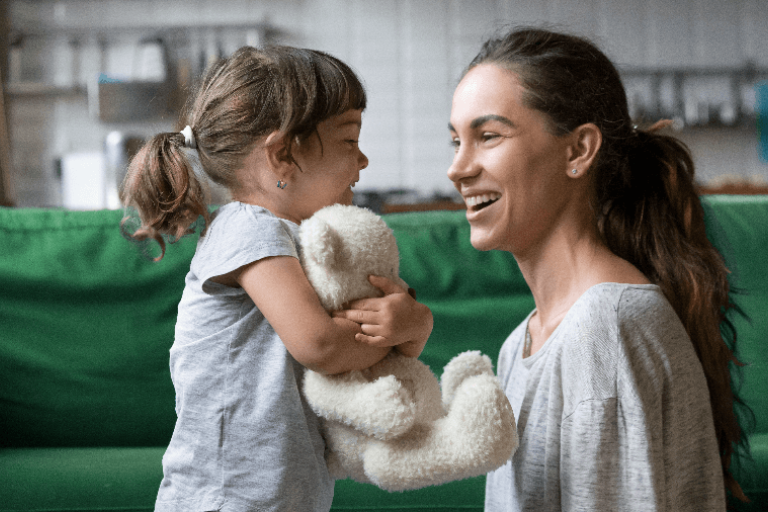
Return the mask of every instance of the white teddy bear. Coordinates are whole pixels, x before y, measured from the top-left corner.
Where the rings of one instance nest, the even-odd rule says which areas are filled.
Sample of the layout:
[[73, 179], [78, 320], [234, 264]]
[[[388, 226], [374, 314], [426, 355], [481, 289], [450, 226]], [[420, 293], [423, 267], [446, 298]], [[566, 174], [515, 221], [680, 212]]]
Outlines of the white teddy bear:
[[[372, 483], [387, 491], [404, 491], [480, 475], [504, 465], [517, 449], [518, 441], [513, 411], [493, 372], [491, 360], [477, 351], [464, 352], [452, 359], [445, 367], [440, 383], [428, 367], [416, 358], [406, 357], [394, 351], [369, 369], [325, 376], [307, 369], [303, 389], [307, 401], [321, 419], [327, 446], [326, 458], [332, 476], [337, 479], [350, 477], [359, 482]], [[354, 206], [335, 205], [321, 209], [300, 225], [301, 264], [327, 311], [339, 310], [348, 301], [382, 295], [367, 279], [372, 274], [387, 277], [407, 289], [407, 284], [399, 278], [399, 254], [393, 233], [383, 220], [371, 211]]]

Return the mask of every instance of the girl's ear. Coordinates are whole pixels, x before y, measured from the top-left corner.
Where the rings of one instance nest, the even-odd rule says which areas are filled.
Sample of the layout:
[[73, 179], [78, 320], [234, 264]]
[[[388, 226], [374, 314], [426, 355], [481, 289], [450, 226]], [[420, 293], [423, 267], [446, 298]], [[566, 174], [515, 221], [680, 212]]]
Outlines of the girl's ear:
[[[593, 123], [587, 123], [576, 128], [570, 135], [572, 138], [572, 142], [569, 148], [569, 177], [578, 177], [584, 175], [594, 162], [602, 143], [602, 134], [599, 128]], [[571, 169], [576, 169], [578, 173], [571, 173]]]
[[291, 157], [286, 136], [281, 132], [274, 131], [266, 139], [265, 144], [263, 149], [266, 162], [269, 167], [279, 180], [289, 181], [296, 168], [296, 163]]

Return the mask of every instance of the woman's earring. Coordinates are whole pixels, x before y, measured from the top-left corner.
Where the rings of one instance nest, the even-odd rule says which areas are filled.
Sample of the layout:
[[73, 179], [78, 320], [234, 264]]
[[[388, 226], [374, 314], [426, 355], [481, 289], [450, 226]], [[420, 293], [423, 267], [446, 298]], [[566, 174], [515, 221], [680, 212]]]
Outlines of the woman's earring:
[[277, 183], [277, 187], [281, 189], [283, 189], [287, 186], [287, 182], [283, 182], [280, 180], [278, 180]]
[[571, 172], [574, 176], [575, 175], [579, 172], [578, 171], [575, 167], [574, 170], [573, 168]]

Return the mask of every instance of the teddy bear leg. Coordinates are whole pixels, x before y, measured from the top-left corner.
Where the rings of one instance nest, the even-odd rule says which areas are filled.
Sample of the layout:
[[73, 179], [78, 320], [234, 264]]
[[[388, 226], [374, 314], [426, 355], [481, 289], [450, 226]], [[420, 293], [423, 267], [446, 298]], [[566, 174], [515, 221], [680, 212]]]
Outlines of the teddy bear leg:
[[445, 367], [440, 381], [442, 392], [442, 400], [444, 408], [449, 409], [454, 398], [457, 388], [461, 385], [463, 381], [471, 376], [485, 374], [494, 376], [491, 359], [479, 351], [466, 351], [454, 357]]
[[394, 375], [379, 377], [370, 383], [360, 371], [348, 372], [344, 374], [327, 376], [311, 371], [306, 371], [304, 379], [304, 394], [313, 411], [324, 419], [336, 421], [352, 426], [365, 434], [380, 439], [388, 439], [396, 437], [409, 430], [415, 421], [417, 409], [411, 394]]
[[325, 430], [326, 448], [325, 457], [330, 476], [336, 480], [349, 478], [362, 483], [371, 483], [365, 474], [363, 466], [362, 456], [368, 441], [362, 434], [350, 427], [339, 424], [325, 424]]
[[394, 351], [384, 359], [374, 365], [369, 369], [373, 377], [380, 377], [390, 375], [394, 375], [410, 393], [416, 406], [416, 422], [433, 421], [445, 415], [445, 411], [442, 404], [440, 384], [437, 378], [427, 365], [418, 359], [397, 354]]
[[430, 424], [417, 424], [412, 431], [392, 442], [372, 442], [364, 454], [364, 469], [368, 478], [378, 486], [389, 491], [399, 491], [418, 488], [481, 475], [498, 468], [507, 462], [517, 448], [518, 444], [514, 415], [510, 405], [494, 376], [483, 374], [466, 378], [456, 391], [451, 409], [448, 415]]

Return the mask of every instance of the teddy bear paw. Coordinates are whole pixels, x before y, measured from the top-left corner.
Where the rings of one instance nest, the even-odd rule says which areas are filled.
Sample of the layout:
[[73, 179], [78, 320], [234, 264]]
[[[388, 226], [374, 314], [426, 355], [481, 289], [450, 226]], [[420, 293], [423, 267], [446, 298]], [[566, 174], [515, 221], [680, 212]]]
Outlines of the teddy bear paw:
[[479, 351], [466, 351], [454, 357], [445, 367], [441, 379], [441, 385], [443, 405], [447, 411], [453, 402], [457, 388], [468, 378], [477, 375], [482, 375], [484, 374], [494, 376], [492, 363], [489, 357], [483, 354]]
[[452, 461], [457, 466], [472, 466], [478, 474], [496, 469], [507, 462], [516, 451], [519, 442], [514, 414], [510, 403], [495, 377], [485, 374], [468, 377], [457, 389], [451, 410], [445, 419], [444, 432], [449, 432], [456, 446], [462, 446], [454, 452], [457, 458]]

